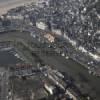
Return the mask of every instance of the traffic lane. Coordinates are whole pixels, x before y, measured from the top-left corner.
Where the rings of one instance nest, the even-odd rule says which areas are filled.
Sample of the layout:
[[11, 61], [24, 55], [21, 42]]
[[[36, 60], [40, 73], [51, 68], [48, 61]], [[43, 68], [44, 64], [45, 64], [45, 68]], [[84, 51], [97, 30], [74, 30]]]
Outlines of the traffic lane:
[[24, 32], [16, 31], [18, 32], [14, 31], [16, 32], [6, 32], [6, 34], [0, 34], [0, 41], [6, 41], [8, 39], [17, 39], [15, 40], [19, 39], [23, 39], [24, 41], [29, 40], [33, 40], [33, 38], [31, 37], [29, 32]]

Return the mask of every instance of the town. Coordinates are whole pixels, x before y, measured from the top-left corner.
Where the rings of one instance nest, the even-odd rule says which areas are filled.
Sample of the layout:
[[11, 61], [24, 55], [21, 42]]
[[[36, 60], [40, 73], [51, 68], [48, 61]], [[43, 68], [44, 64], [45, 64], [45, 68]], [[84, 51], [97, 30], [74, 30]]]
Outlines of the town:
[[[78, 79], [73, 75], [74, 66], [72, 69], [68, 68], [66, 73], [66, 67], [72, 67], [69, 63], [68, 65], [63, 61], [77, 62], [84, 69], [89, 73], [85, 74], [90, 77], [94, 81], [93, 77], [99, 78], [100, 74], [100, 27], [99, 22], [100, 24], [99, 6], [99, 0], [71, 0], [72, 1], [66, 0], [39, 0], [38, 2], [29, 4], [11, 9], [5, 14], [0, 17], [0, 48], [11, 49], [13, 48], [17, 52], [15, 56], [16, 56], [22, 60], [22, 62], [18, 64], [13, 65], [1, 65], [0, 71], [0, 86], [1, 90], [0, 94], [1, 100], [100, 100], [98, 99], [93, 99], [97, 97], [94, 92], [89, 94], [87, 88], [87, 84], [78, 82], [73, 81]], [[80, 71], [82, 72], [78, 73], [83, 80], [87, 80], [82, 73], [83, 70]], [[61, 60], [61, 66], [59, 65]], [[91, 88], [92, 82], [90, 86]]]

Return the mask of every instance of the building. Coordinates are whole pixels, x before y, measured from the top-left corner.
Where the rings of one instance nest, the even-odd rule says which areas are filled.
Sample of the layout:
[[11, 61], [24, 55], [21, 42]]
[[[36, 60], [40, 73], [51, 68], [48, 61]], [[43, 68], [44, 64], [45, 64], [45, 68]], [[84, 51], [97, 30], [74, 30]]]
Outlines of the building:
[[48, 27], [46, 23], [45, 22], [45, 21], [40, 20], [36, 22], [36, 27], [42, 30], [47, 30]]
[[49, 94], [52, 95], [55, 93], [56, 87], [48, 83], [44, 83], [44, 87]]
[[52, 29], [52, 31], [55, 35], [60, 36], [62, 36], [62, 33], [60, 29]]
[[12, 75], [20, 77], [24, 76], [28, 76], [33, 75], [39, 72], [39, 70], [35, 68], [35, 70], [32, 65], [26, 64], [19, 64], [13, 67], [10, 67], [10, 73], [12, 77]]
[[69, 95], [69, 98], [73, 100], [80, 100], [80, 99], [77, 94], [73, 89], [69, 88], [66, 90], [66, 95]]
[[67, 84], [60, 78], [56, 75], [54, 74], [56, 73], [50, 73], [49, 72], [48, 77], [54, 84], [60, 88], [65, 91], [67, 86]]
[[49, 33], [48, 33], [44, 35], [44, 39], [45, 37], [49, 42], [53, 43], [51, 42], [55, 42], [55, 37]]

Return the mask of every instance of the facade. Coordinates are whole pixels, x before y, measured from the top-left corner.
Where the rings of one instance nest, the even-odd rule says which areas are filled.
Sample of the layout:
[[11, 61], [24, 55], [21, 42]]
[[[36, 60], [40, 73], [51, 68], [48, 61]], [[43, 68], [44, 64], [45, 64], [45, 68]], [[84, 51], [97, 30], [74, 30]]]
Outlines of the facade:
[[46, 30], [47, 28], [47, 26], [45, 22], [41, 21], [37, 21], [36, 23], [36, 27], [42, 30]]
[[52, 43], [53, 42], [55, 41], [55, 37], [48, 33], [43, 36], [48, 40], [48, 41]]

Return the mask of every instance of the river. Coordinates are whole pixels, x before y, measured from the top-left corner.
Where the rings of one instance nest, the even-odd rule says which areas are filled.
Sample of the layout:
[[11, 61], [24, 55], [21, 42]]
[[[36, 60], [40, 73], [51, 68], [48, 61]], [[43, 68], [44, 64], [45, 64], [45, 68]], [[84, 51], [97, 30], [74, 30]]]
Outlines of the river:
[[15, 56], [13, 55], [15, 54], [11, 53], [11, 51], [0, 51], [0, 65], [15, 64], [20, 62], [22, 61]]

